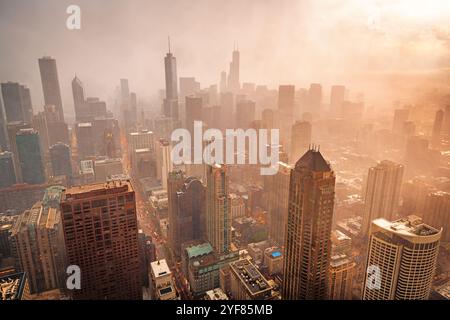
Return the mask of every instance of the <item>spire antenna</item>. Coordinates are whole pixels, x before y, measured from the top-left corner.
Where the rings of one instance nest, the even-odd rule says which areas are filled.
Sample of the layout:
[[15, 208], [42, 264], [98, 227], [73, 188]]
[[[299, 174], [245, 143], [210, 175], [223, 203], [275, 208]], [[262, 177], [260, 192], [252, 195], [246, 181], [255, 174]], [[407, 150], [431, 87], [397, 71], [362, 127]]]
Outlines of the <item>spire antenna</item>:
[[170, 36], [168, 36], [168, 49], [169, 55], [171, 53], [170, 38]]

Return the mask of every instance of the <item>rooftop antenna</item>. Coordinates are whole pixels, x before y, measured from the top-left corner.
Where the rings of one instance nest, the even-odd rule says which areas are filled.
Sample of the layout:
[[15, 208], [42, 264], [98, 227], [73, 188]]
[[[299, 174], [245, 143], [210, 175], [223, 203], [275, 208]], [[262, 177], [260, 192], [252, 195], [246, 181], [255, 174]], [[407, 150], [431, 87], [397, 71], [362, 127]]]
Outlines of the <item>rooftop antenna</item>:
[[168, 36], [168, 49], [169, 55], [171, 53], [170, 44], [170, 36]]

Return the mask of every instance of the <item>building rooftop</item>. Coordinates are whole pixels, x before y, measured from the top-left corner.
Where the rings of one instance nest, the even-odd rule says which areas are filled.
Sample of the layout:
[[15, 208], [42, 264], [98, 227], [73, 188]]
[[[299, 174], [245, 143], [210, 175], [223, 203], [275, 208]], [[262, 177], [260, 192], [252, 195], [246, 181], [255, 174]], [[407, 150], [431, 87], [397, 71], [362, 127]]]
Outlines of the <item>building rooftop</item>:
[[281, 252], [277, 250], [278, 251], [274, 251], [270, 253], [270, 256], [273, 258], [281, 257], [282, 255], [282, 253]]
[[320, 151], [312, 149], [310, 149], [295, 163], [295, 168], [306, 168], [312, 171], [319, 172], [326, 172], [331, 171], [331, 168], [329, 164], [323, 157], [320, 152]]
[[330, 266], [334, 268], [338, 268], [338, 267], [346, 265], [352, 262], [352, 261], [347, 255], [343, 254], [337, 254], [339, 255], [335, 255], [331, 256], [330, 261]]
[[442, 233], [442, 228], [439, 230], [428, 225], [422, 222], [422, 220], [419, 216], [411, 215], [409, 216], [392, 222], [387, 220], [383, 218], [376, 219], [372, 222], [373, 226], [379, 229], [387, 231], [396, 235], [409, 241], [432, 242], [437, 241], [440, 237], [441, 231]]
[[332, 230], [333, 234], [336, 238], [336, 240], [341, 241], [351, 241], [351, 238], [342, 232], [338, 230]]
[[448, 281], [448, 282], [441, 286], [436, 289], [435, 291], [441, 296], [445, 299], [450, 300], [450, 281]]
[[163, 260], [159, 260], [152, 262], [151, 263], [151, 268], [152, 272], [155, 277], [156, 278], [169, 275], [171, 274], [171, 272], [165, 259], [161, 259]]
[[212, 290], [208, 290], [206, 293], [206, 299], [209, 300], [229, 300], [227, 295], [225, 293], [221, 288], [216, 288]]
[[3, 276], [0, 277], [0, 300], [21, 300], [23, 295], [26, 283], [26, 274], [23, 272], [19, 273], [16, 273]]
[[208, 242], [204, 242], [204, 243], [192, 246], [186, 248], [186, 250], [188, 254], [189, 259], [198, 257], [206, 255], [211, 253], [212, 251], [213, 253], [213, 249], [210, 243]]
[[88, 122], [84, 123], [78, 123], [78, 127], [81, 128], [92, 127], [92, 123]]
[[256, 267], [255, 265], [251, 263], [248, 259], [243, 259], [245, 260], [240, 260], [230, 263], [231, 270], [235, 273], [239, 279], [241, 283], [245, 286], [248, 292], [252, 295], [261, 294], [265, 292], [270, 292], [272, 288], [268, 282]]
[[62, 196], [62, 201], [100, 196], [100, 195], [113, 194], [133, 191], [132, 185], [130, 181], [116, 180], [112, 180], [105, 183], [98, 183], [83, 185], [76, 186], [66, 189]]

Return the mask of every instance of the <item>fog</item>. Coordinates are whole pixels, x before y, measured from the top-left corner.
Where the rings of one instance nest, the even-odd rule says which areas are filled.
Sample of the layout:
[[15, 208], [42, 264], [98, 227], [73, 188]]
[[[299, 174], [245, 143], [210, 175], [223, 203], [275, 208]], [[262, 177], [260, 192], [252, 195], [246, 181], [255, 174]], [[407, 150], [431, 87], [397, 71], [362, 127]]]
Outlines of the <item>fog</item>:
[[[227, 70], [234, 44], [238, 45], [241, 55], [241, 82], [253, 82], [275, 87], [279, 84], [294, 84], [299, 87], [308, 87], [310, 82], [321, 82], [327, 95], [331, 84], [343, 83], [352, 89], [351, 93], [364, 92], [369, 103], [379, 104], [404, 98], [409, 90], [419, 87], [444, 85], [442, 78], [448, 80], [450, 64], [450, 3], [446, 1], [394, 0], [390, 1], [354, 0], [307, 1], [293, 0], [253, 0], [239, 1], [195, 0], [135, 1], [115, 0], [104, 1], [94, 0], [62, 1], [40, 0], [14, 1], [0, 0], [0, 82], [17, 81], [30, 86], [35, 111], [42, 109], [43, 99], [37, 59], [44, 55], [53, 56], [57, 62], [65, 112], [74, 113], [70, 83], [75, 73], [83, 82], [88, 96], [97, 96], [104, 99], [111, 95], [121, 78], [129, 78], [131, 90], [137, 92], [140, 99], [147, 100], [164, 87], [163, 58], [167, 51], [167, 38], [170, 34], [172, 51], [177, 58], [178, 76], [195, 76], [203, 86], [218, 83], [221, 70]], [[81, 7], [81, 30], [67, 30], [66, 25], [66, 7], [75, 3]]]

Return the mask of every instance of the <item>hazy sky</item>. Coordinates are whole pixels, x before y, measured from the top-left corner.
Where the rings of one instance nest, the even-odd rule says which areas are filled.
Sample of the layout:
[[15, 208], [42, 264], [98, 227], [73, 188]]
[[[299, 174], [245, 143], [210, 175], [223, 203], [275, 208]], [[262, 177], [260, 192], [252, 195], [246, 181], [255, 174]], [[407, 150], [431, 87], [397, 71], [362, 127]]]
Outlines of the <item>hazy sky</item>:
[[[177, 58], [179, 76], [194, 76], [205, 86], [219, 82], [220, 71], [227, 70], [234, 42], [238, 43], [241, 54], [241, 80], [274, 87], [282, 83], [291, 83], [300, 86], [308, 86], [310, 82], [320, 82], [327, 86], [334, 83], [344, 83], [358, 90], [365, 90], [385, 74], [420, 74], [450, 68], [450, 1], [444, 0], [266, 0], [94, 0], [0, 0], [0, 81], [18, 81], [31, 87], [34, 109], [42, 109], [43, 98], [37, 59], [44, 55], [52, 55], [57, 61], [65, 111], [72, 113], [73, 105], [70, 84], [75, 72], [83, 82], [88, 96], [98, 96], [104, 99], [112, 93], [120, 78], [129, 78], [131, 90], [146, 99], [164, 86], [163, 58], [167, 51], [167, 35], [171, 36], [172, 50]], [[81, 7], [81, 30], [66, 30], [66, 7], [74, 3]]]

